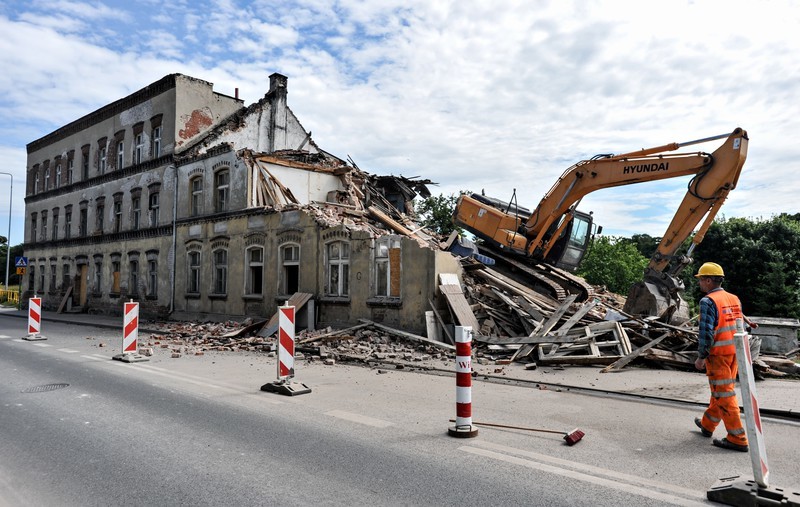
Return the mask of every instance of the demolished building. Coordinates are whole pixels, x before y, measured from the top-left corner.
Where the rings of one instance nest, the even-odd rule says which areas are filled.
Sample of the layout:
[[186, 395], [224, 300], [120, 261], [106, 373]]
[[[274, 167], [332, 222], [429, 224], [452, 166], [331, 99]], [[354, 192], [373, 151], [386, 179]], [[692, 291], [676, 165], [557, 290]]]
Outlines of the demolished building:
[[418, 332], [424, 330], [424, 314], [435, 293], [438, 274], [459, 272], [459, 262], [423, 232], [407, 230], [403, 212], [424, 184], [402, 178], [373, 176], [320, 149], [287, 105], [287, 77], [272, 73], [267, 94], [247, 108], [240, 99], [215, 92], [211, 83], [175, 73], [64, 126], [28, 145], [25, 248], [30, 268], [22, 283], [25, 296], [41, 295], [44, 310], [96, 312], [121, 315], [123, 301], [139, 300], [143, 318], [207, 319], [271, 315], [295, 293], [312, 293], [315, 306], [312, 317], [321, 325], [344, 325], [364, 318]]

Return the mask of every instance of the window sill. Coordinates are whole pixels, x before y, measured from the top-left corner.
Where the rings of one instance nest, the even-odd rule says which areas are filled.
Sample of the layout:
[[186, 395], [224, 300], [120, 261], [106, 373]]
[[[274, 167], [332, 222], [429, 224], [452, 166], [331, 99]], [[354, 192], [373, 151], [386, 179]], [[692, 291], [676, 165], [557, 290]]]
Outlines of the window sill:
[[118, 292], [110, 292], [109, 294], [109, 298], [115, 299], [120, 297], [122, 295]]
[[367, 306], [374, 307], [392, 307], [397, 308], [402, 307], [402, 299], [398, 297], [372, 297], [366, 300]]
[[185, 298], [188, 299], [200, 299], [201, 295], [200, 293], [185, 293]]
[[264, 298], [262, 294], [246, 294], [242, 296], [242, 299], [246, 301], [263, 301]]
[[318, 299], [322, 303], [336, 305], [349, 305], [351, 301], [349, 296], [343, 296], [345, 297], [337, 296], [323, 296]]
[[145, 296], [145, 300], [157, 301], [158, 300], [158, 296], [156, 295], [149, 294]]
[[209, 299], [216, 300], [224, 300], [228, 298], [227, 294], [209, 294], [208, 297]]

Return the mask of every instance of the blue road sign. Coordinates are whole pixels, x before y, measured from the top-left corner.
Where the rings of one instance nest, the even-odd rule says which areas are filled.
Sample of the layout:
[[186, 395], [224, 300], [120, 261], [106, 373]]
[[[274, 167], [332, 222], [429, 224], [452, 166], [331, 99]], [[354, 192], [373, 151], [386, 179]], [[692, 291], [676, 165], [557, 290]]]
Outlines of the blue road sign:
[[15, 266], [18, 267], [27, 267], [28, 263], [28, 261], [27, 257], [15, 257]]

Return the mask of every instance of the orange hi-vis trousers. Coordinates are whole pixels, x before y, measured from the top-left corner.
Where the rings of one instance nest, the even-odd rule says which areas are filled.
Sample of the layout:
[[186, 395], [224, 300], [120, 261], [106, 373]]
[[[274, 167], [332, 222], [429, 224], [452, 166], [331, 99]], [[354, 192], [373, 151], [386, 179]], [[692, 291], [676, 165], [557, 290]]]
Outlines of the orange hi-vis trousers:
[[727, 440], [732, 443], [740, 445], [749, 445], [740, 416], [740, 412], [734, 387], [738, 369], [736, 355], [711, 355], [706, 358], [706, 371], [711, 391], [710, 403], [702, 418], [702, 426], [706, 429], [713, 432], [722, 420], [727, 431]]

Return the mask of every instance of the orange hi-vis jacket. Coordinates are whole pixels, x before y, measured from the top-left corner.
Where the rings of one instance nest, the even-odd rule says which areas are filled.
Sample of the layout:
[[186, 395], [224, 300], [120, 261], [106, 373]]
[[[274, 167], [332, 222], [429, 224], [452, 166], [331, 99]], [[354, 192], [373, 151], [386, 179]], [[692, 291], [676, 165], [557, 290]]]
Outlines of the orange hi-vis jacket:
[[709, 355], [735, 355], [734, 335], [736, 331], [736, 319], [743, 319], [740, 301], [738, 297], [723, 290], [716, 290], [705, 295], [710, 298], [715, 303], [717, 310], [717, 324], [714, 336], [714, 341], [709, 350]]

